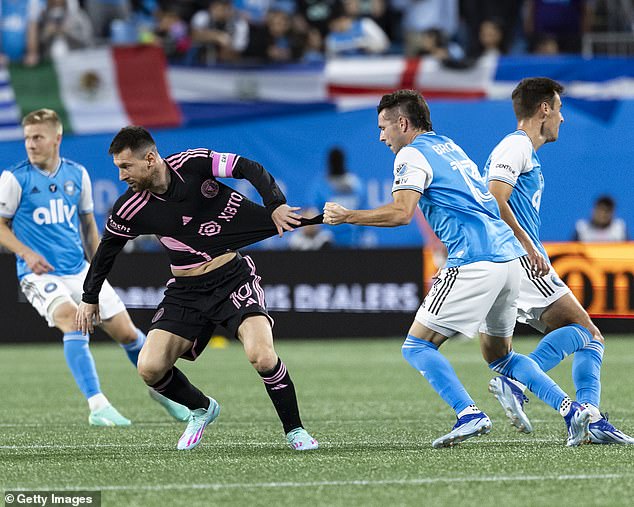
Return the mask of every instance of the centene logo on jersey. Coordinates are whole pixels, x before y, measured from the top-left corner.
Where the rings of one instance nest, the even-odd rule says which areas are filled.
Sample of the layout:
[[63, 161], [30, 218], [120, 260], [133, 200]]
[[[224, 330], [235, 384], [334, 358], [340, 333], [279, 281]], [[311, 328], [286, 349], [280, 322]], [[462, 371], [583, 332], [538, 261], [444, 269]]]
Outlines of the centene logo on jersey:
[[39, 225], [47, 224], [58, 224], [66, 222], [72, 227], [73, 225], [71, 220], [76, 210], [75, 204], [70, 207], [64, 203], [63, 199], [49, 200], [49, 207], [39, 207], [34, 210], [32, 216], [35, 223]]

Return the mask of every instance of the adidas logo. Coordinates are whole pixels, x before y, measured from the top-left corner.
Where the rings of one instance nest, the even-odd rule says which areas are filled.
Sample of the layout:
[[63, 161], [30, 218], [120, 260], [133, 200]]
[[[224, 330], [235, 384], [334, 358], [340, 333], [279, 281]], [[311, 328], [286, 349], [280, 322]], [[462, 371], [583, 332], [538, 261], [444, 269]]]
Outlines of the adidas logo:
[[192, 219], [192, 217], [190, 216], [182, 216], [182, 220], [183, 226], [187, 225]]
[[36, 194], [41, 192], [40, 191], [37, 187], [33, 187], [33, 188], [30, 193], [32, 194]]

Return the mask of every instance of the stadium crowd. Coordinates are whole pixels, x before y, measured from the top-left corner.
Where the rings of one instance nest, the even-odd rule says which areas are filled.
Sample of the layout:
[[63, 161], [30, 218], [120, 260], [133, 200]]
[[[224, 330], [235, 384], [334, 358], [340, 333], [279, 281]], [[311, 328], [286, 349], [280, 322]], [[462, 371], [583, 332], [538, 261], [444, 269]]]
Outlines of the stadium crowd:
[[541, 54], [576, 53], [580, 51], [583, 34], [589, 32], [631, 32], [633, 28], [631, 3], [614, 0], [434, 0], [19, 0], [0, 0], [0, 62], [13, 61], [30, 65], [72, 49], [102, 44], [161, 44], [172, 63], [207, 65], [218, 63], [277, 63], [322, 61], [336, 55], [383, 54], [432, 55], [451, 62], [466, 62], [484, 54], [534, 53]]

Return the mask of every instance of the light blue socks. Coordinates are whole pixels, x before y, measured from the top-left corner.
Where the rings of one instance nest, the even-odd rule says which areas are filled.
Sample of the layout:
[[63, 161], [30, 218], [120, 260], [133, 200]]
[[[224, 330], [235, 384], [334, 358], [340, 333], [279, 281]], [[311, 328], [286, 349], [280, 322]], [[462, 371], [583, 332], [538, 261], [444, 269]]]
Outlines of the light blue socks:
[[126, 344], [121, 344], [121, 346], [125, 351], [129, 359], [133, 364], [136, 368], [138, 361], [138, 356], [140, 351], [142, 347], [145, 342], [146, 336], [142, 331], [137, 328], [136, 330], [137, 334], [137, 339], [133, 342]]
[[578, 324], [570, 324], [551, 332], [544, 336], [534, 351], [529, 355], [544, 371], [548, 371], [558, 364], [568, 355], [573, 354], [572, 375], [576, 390], [576, 400], [581, 403], [588, 403], [599, 408], [601, 390], [600, 375], [604, 350], [604, 346], [599, 340], [594, 340], [592, 335], [588, 329]]
[[534, 393], [537, 397], [556, 410], [559, 410], [561, 403], [567, 396], [561, 389], [539, 366], [534, 360], [527, 356], [510, 351], [505, 357], [489, 363], [489, 368], [503, 375], [516, 380], [527, 386], [530, 391]]
[[475, 403], [461, 383], [449, 361], [438, 351], [438, 347], [430, 342], [408, 335], [402, 347], [402, 355], [411, 365], [425, 377], [432, 387], [448, 405], [452, 407], [457, 414]]
[[74, 332], [65, 333], [63, 337], [64, 355], [68, 366], [79, 388], [87, 399], [97, 394], [101, 393], [99, 381], [93, 357], [89, 349], [89, 337], [83, 334], [79, 331]]

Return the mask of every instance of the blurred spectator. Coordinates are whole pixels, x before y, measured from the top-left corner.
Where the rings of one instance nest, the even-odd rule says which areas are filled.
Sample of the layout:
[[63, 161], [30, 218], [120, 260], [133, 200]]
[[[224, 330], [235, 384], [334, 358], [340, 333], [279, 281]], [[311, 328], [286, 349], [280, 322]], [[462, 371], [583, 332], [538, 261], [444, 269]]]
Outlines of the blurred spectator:
[[503, 47], [504, 39], [503, 24], [499, 21], [493, 19], [489, 19], [484, 21], [480, 24], [479, 31], [479, 42], [480, 54], [477, 56], [499, 56], [505, 52]]
[[68, 0], [47, 0], [47, 5], [40, 18], [39, 27], [40, 55], [45, 58], [62, 57], [70, 50], [88, 47], [94, 44], [93, 29], [86, 12], [77, 6], [73, 7], [69, 6]]
[[41, 10], [40, 0], [0, 0], [0, 64], [7, 61], [16, 62], [21, 62], [28, 66], [36, 65], [39, 60], [38, 21]]
[[[326, 228], [321, 225], [310, 225], [298, 229], [289, 234], [288, 247], [292, 250], [308, 251], [309, 250], [319, 250], [331, 248], [333, 243], [333, 237], [332, 228]], [[314, 208], [307, 208], [300, 211], [301, 215], [309, 217], [315, 216], [321, 212]]]
[[84, 0], [84, 6], [93, 26], [95, 36], [100, 39], [105, 39], [110, 37], [111, 33], [111, 23], [116, 20], [129, 20], [132, 10], [130, 0]]
[[306, 37], [304, 47], [304, 51], [302, 57], [302, 61], [307, 63], [316, 62], [324, 62], [324, 54], [323, 39], [321, 34], [317, 28], [309, 28], [306, 32]]
[[260, 62], [273, 63], [286, 63], [300, 60], [303, 53], [305, 37], [295, 31], [292, 25], [292, 19], [286, 11], [273, 7], [266, 15], [266, 21], [264, 25], [251, 24], [249, 32], [249, 43], [243, 55], [246, 58]]
[[560, 51], [566, 53], [580, 53], [582, 36], [592, 26], [593, 0], [526, 0], [526, 7], [524, 23], [524, 31], [529, 39], [533, 40], [545, 35], [553, 36], [556, 40]]
[[317, 28], [324, 37], [329, 31], [329, 25], [334, 16], [340, 13], [342, 8], [341, 0], [297, 0], [297, 13], [305, 19], [310, 27]]
[[[348, 171], [346, 167], [344, 151], [338, 147], [333, 147], [328, 154], [328, 164], [326, 177], [322, 176], [312, 184], [314, 207], [322, 211], [326, 202], [335, 202], [349, 209], [363, 209], [366, 199], [362, 184], [358, 176]], [[349, 224], [343, 224], [329, 230], [333, 232], [334, 245], [338, 247], [348, 247], [361, 246], [364, 242], [363, 233], [366, 229]]]
[[501, 53], [506, 53], [512, 46], [522, 28], [520, 24], [523, 0], [460, 0], [460, 15], [463, 21], [462, 31], [466, 37], [464, 44], [466, 52], [469, 57], [478, 57], [484, 50], [482, 43], [482, 26], [485, 21], [495, 21], [502, 30], [502, 40], [499, 47]]
[[546, 34], [542, 35], [534, 38], [533, 39], [530, 46], [530, 51], [532, 54], [548, 56], [557, 55], [560, 53], [559, 49], [559, 45], [555, 36]]
[[432, 28], [417, 35], [417, 49], [416, 56], [422, 56], [427, 55], [444, 61], [451, 60], [456, 61], [461, 60], [464, 55], [460, 47], [456, 44], [448, 40], [444, 32], [436, 28]]
[[[458, 0], [400, 0], [399, 4], [403, 7], [403, 29], [405, 37], [405, 51], [407, 56], [413, 56], [421, 54], [421, 47], [428, 42], [429, 34], [431, 30], [440, 32], [444, 40], [449, 41], [453, 38], [457, 31], [459, 21]], [[458, 54], [458, 47], [451, 46], [452, 57], [456, 59], [461, 58], [463, 54]]]
[[361, 16], [359, 10], [359, 0], [344, 0], [344, 9], [338, 14], [334, 15], [329, 24], [330, 30], [325, 39], [326, 54], [330, 56], [381, 53], [385, 52], [389, 47], [390, 42], [386, 34], [376, 22], [370, 18]]
[[590, 220], [581, 219], [576, 222], [574, 240], [584, 242], [620, 242], [628, 240], [627, 227], [625, 221], [614, 216], [615, 208], [615, 201], [609, 196], [601, 196], [595, 202]]
[[237, 60], [241, 52], [245, 50], [248, 44], [249, 27], [248, 22], [235, 12], [230, 0], [211, 0], [206, 10], [198, 11], [191, 20], [192, 40], [196, 53], [195, 58], [198, 63], [208, 64], [218, 62], [229, 62]]
[[178, 10], [170, 7], [158, 9], [155, 14], [156, 20], [156, 35], [167, 57], [170, 62], [179, 62], [186, 58], [191, 46], [191, 40], [187, 23], [181, 18]]

